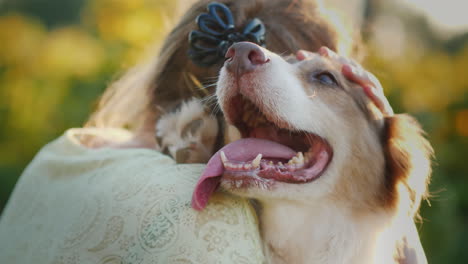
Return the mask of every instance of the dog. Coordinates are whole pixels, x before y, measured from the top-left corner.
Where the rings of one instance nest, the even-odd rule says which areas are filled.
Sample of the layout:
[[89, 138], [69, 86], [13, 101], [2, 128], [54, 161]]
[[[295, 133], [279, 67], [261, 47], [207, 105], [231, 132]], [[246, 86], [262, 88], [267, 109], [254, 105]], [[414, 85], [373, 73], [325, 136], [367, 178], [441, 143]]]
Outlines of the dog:
[[[430, 163], [432, 149], [417, 121], [408, 115], [402, 114], [385, 117], [357, 85], [344, 78], [337, 63], [320, 55], [301, 61], [288, 60], [255, 44], [243, 42], [234, 44], [226, 54], [227, 59], [221, 70], [216, 92], [218, 102], [227, 122], [239, 130], [242, 138], [222, 148], [210, 159], [193, 195], [192, 206], [199, 211], [203, 209], [212, 193], [220, 185], [224, 190], [256, 201], [265, 253], [270, 263], [426, 263], [414, 223], [421, 201], [426, 195], [431, 170]], [[417, 245], [408, 252], [408, 244]]]

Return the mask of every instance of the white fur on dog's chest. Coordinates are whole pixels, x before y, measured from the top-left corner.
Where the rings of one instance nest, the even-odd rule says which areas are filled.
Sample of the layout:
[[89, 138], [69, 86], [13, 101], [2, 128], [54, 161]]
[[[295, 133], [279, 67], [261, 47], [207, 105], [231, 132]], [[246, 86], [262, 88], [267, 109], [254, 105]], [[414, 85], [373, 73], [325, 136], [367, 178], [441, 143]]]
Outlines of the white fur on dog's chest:
[[266, 255], [270, 263], [295, 263], [299, 264], [304, 263], [336, 264], [343, 263], [389, 263], [391, 256], [385, 257], [388, 261], [382, 262], [376, 262], [373, 253], [377, 251], [377, 237], [382, 231], [384, 223], [380, 221], [386, 218], [377, 216], [374, 220], [366, 219], [360, 219], [360, 221], [352, 221], [353, 217], [344, 213], [343, 208], [337, 208], [330, 205], [301, 205], [291, 202], [279, 202], [265, 205], [261, 214], [262, 232]]

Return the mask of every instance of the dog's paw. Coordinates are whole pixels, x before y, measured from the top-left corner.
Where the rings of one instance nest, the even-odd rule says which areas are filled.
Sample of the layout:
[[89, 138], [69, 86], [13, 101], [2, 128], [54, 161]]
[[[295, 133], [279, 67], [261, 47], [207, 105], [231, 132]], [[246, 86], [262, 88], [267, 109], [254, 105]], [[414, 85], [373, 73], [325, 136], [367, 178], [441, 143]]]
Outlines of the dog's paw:
[[191, 100], [184, 102], [173, 111], [162, 115], [156, 124], [156, 139], [161, 151], [175, 159], [177, 163], [206, 163], [213, 154], [219, 129], [216, 118], [208, 113], [200, 99], [193, 98]]

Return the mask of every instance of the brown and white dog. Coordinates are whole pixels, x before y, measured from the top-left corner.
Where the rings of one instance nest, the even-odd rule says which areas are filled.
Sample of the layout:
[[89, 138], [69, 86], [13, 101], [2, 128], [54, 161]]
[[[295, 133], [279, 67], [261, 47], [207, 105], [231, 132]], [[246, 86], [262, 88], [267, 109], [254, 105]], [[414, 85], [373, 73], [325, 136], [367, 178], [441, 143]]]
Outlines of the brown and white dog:
[[[267, 255], [272, 263], [424, 263], [425, 259], [413, 221], [426, 190], [430, 171], [429, 158], [432, 149], [421, 135], [421, 129], [411, 117], [404, 115], [384, 116], [358, 85], [345, 79], [336, 63], [323, 56], [314, 56], [307, 60], [286, 60], [264, 49], [244, 43], [237, 44], [231, 49], [216, 88], [219, 104], [229, 125], [225, 126], [221, 118], [213, 118], [199, 100], [188, 102], [171, 114], [168, 109], [175, 103], [186, 100], [195, 95], [202, 97], [212, 95], [216, 86], [205, 85], [219, 72], [220, 64], [215, 64], [205, 68], [195, 65], [187, 56], [189, 48], [187, 36], [192, 30], [198, 30], [196, 19], [212, 0], [198, 0], [187, 11], [165, 40], [158, 56], [149, 63], [130, 71], [107, 90], [86, 126], [130, 128], [136, 136], [127, 142], [117, 144], [91, 140], [87, 144], [94, 147], [109, 146], [120, 148], [148, 148], [165, 150], [180, 162], [204, 162], [211, 158], [195, 193], [193, 203], [195, 208], [202, 209], [211, 194], [219, 185], [231, 192], [258, 201], [261, 230]], [[271, 51], [290, 53], [300, 50], [318, 50], [322, 45], [344, 54], [359, 46], [356, 41], [322, 11], [314, 0], [218, 0], [231, 9], [238, 32], [254, 18], [260, 19], [266, 26], [265, 44]], [[229, 144], [213, 155], [223, 144], [223, 137], [229, 127], [237, 127], [243, 139]], [[155, 131], [159, 139], [159, 146], [154, 139]]]
[[252, 43], [242, 42], [233, 45], [226, 54], [227, 59], [221, 71], [216, 90], [218, 101], [227, 122], [239, 130], [242, 138], [222, 148], [210, 160], [194, 192], [192, 204], [195, 209], [202, 210], [219, 184], [226, 191], [257, 201], [261, 233], [267, 258], [270, 263], [427, 263], [425, 258], [413, 220], [426, 193], [430, 172], [431, 147], [417, 122], [407, 114], [385, 117], [357, 85], [346, 79], [341, 72], [341, 65], [323, 56], [316, 55], [302, 61], [286, 59]]

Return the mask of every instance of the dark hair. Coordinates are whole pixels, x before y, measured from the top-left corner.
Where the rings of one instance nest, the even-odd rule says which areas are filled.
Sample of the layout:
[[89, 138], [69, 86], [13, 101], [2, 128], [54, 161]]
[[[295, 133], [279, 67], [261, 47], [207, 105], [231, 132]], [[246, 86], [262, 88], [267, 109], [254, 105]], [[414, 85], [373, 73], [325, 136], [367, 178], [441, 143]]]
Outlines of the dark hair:
[[[335, 27], [322, 17], [315, 2], [310, 0], [222, 0], [217, 1], [228, 6], [234, 17], [236, 29], [241, 29], [250, 21], [255, 18], [260, 19], [266, 27], [265, 42], [265, 47], [276, 53], [288, 55], [300, 49], [314, 51], [322, 46], [326, 46], [333, 50], [337, 50], [337, 44], [340, 37]], [[187, 38], [190, 32], [198, 29], [195, 19], [199, 15], [206, 12], [207, 5], [212, 1], [203, 0], [194, 4], [186, 13], [181, 20], [169, 34], [161, 49], [157, 70], [154, 76], [152, 91], [153, 98], [153, 104], [164, 108], [176, 101], [194, 96], [200, 96], [212, 94], [215, 88], [213, 86], [203, 89], [202, 85], [214, 83], [222, 62], [215, 64], [210, 67], [199, 67], [190, 60], [188, 56], [189, 45]]]

